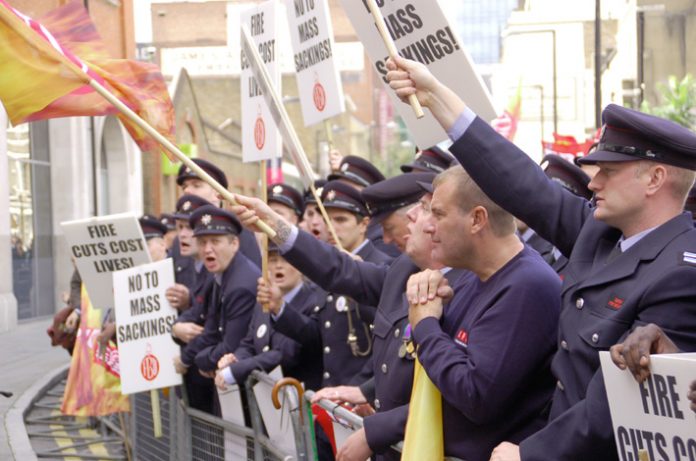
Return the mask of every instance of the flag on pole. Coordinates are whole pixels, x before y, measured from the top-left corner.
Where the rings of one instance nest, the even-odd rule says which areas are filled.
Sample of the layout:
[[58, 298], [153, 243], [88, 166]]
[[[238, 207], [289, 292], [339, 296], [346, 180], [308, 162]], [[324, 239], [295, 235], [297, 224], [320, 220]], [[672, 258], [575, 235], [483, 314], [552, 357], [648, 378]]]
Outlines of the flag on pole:
[[501, 115], [492, 121], [491, 125], [496, 131], [507, 139], [512, 142], [515, 136], [520, 118], [521, 112], [521, 96], [522, 82], [520, 78], [516, 92], [511, 98], [506, 108]]
[[102, 358], [98, 353], [98, 343], [96, 339], [101, 330], [101, 309], [95, 309], [90, 302], [86, 289], [83, 284], [81, 295], [81, 321], [73, 352], [61, 410], [64, 414], [78, 416], [101, 416], [130, 410], [129, 398], [121, 394], [118, 350], [112, 342], [106, 347]]
[[430, 379], [420, 363], [416, 358], [414, 369], [414, 377], [401, 461], [418, 461], [426, 459], [435, 460], [444, 460], [444, 442], [442, 412], [442, 398], [440, 392]]
[[[169, 140], [174, 140], [174, 109], [162, 76], [157, 67], [152, 64], [129, 60], [111, 58], [85, 8], [79, 2], [71, 2], [47, 14], [38, 22], [10, 7], [5, 0], [0, 0], [0, 37], [10, 38], [12, 46], [4, 46], [0, 53], [0, 97], [13, 124], [59, 117], [118, 114], [119, 118], [140, 148], [145, 151], [158, 150], [158, 144], [89, 86], [89, 78], [96, 80]], [[71, 63], [82, 69], [86, 74], [81, 78], [68, 67]], [[15, 44], [19, 51], [15, 52]]]

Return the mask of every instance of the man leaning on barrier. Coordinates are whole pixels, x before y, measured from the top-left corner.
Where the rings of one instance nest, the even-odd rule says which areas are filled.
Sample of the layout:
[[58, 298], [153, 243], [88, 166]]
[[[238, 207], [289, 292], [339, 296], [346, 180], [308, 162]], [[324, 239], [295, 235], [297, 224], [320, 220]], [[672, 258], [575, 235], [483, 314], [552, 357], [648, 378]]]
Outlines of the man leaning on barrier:
[[[658, 325], [686, 351], [696, 348], [696, 232], [690, 215], [682, 213], [687, 194], [693, 183], [696, 166], [696, 134], [669, 121], [610, 104], [603, 112], [603, 130], [597, 149], [580, 162], [597, 163], [599, 170], [588, 186], [596, 194], [594, 203], [573, 195], [551, 182], [531, 159], [475, 115], [458, 95], [440, 83], [425, 66], [399, 58], [388, 62], [388, 82], [402, 99], [414, 94], [432, 113], [454, 141], [450, 150], [485, 193], [552, 243], [569, 259], [564, 278], [558, 349], [551, 367], [558, 380], [549, 422], [546, 427], [517, 445], [503, 444], [493, 452], [491, 460], [560, 460], [569, 459], [616, 460], [617, 454], [603, 379], [599, 366], [599, 352], [618, 342], [635, 327], [652, 322]], [[528, 206], [532, 198], [536, 206]]]

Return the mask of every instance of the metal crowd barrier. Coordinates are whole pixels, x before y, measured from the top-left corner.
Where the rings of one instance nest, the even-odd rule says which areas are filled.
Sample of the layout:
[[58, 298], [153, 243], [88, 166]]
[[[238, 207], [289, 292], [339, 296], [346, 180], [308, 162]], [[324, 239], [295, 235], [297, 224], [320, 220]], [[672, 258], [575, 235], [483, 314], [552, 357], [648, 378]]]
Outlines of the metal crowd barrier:
[[[251, 427], [240, 425], [189, 407], [176, 396], [173, 388], [166, 392], [159, 390], [162, 428], [162, 436], [157, 439], [154, 435], [150, 393], [135, 394], [131, 399], [131, 415], [127, 430], [131, 452], [131, 459], [141, 461], [236, 461], [240, 460], [257, 461], [317, 461], [317, 455], [311, 406], [312, 390], [303, 392], [298, 382], [290, 377], [276, 381], [267, 374], [255, 370], [245, 384]], [[282, 406], [290, 418], [285, 423], [291, 425], [295, 451], [280, 448], [287, 445], [286, 441], [269, 438], [259, 405], [254, 395], [253, 388], [257, 383], [264, 383], [272, 388], [275, 408]], [[317, 404], [329, 413], [337, 423], [354, 432], [363, 427], [363, 419], [348, 409], [329, 400], [323, 399]], [[403, 448], [402, 441], [392, 447], [400, 453]], [[449, 461], [456, 461], [455, 457], [445, 459]]]
[[[167, 392], [159, 390], [162, 434], [159, 438], [155, 437], [152, 411], [149, 392], [136, 394], [131, 399], [131, 412], [127, 432], [133, 460], [154, 461], [235, 461], [239, 460], [260, 461], [312, 461], [316, 459], [310, 414], [311, 410], [308, 401], [302, 398], [295, 387], [286, 385], [286, 380], [276, 381], [267, 374], [254, 371], [245, 384], [251, 427], [240, 425], [189, 407], [171, 389]], [[277, 389], [277, 400], [289, 413], [289, 421], [283, 422], [291, 425], [296, 451], [291, 452], [282, 449], [280, 444], [268, 437], [264, 421], [252, 387], [261, 382]]]

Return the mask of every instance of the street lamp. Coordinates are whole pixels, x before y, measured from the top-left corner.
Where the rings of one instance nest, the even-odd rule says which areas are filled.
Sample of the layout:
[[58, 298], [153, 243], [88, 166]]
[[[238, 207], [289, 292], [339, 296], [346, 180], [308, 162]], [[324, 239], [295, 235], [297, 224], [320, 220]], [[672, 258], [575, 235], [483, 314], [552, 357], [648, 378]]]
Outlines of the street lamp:
[[532, 30], [518, 30], [506, 31], [503, 35], [503, 37], [508, 37], [512, 35], [546, 34], [550, 34], [552, 39], [552, 73], [553, 71], [552, 82], [553, 114], [553, 120], [554, 132], [558, 132], [558, 90], [557, 86], [558, 82], [557, 69], [557, 52], [556, 29], [534, 29]]

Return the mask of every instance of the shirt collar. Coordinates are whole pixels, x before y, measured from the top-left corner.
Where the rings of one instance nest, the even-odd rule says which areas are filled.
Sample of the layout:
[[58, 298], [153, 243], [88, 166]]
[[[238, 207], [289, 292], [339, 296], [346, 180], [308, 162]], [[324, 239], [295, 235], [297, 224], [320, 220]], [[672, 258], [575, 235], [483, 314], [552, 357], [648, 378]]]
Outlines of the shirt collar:
[[369, 240], [367, 239], [365, 239], [358, 247], [351, 252], [351, 254], [356, 255], [357, 255], [359, 251], [360, 251], [368, 244]]
[[528, 227], [524, 232], [520, 234], [520, 236], [521, 240], [525, 243], [527, 243], [529, 239], [533, 236], [534, 232], [533, 229], [532, 229]]
[[218, 286], [221, 286], [222, 280], [222, 274], [220, 273], [215, 273], [214, 275], [214, 279]]
[[299, 292], [301, 289], [303, 285], [302, 281], [294, 288], [288, 292], [283, 296], [283, 299], [285, 303], [290, 303]]
[[200, 273], [202, 270], [204, 266], [204, 262], [200, 260], [196, 260], [195, 262], [194, 260], [194, 268], [196, 272], [196, 273]]
[[446, 275], [448, 272], [452, 270], [452, 268], [450, 267], [444, 267], [440, 269], [439, 269], [442, 275]]
[[623, 234], [619, 240], [619, 244], [622, 252], [626, 252], [631, 247], [637, 243], [648, 234], [654, 230], [655, 230], [657, 226], [650, 228], [645, 230], [625, 239]]

